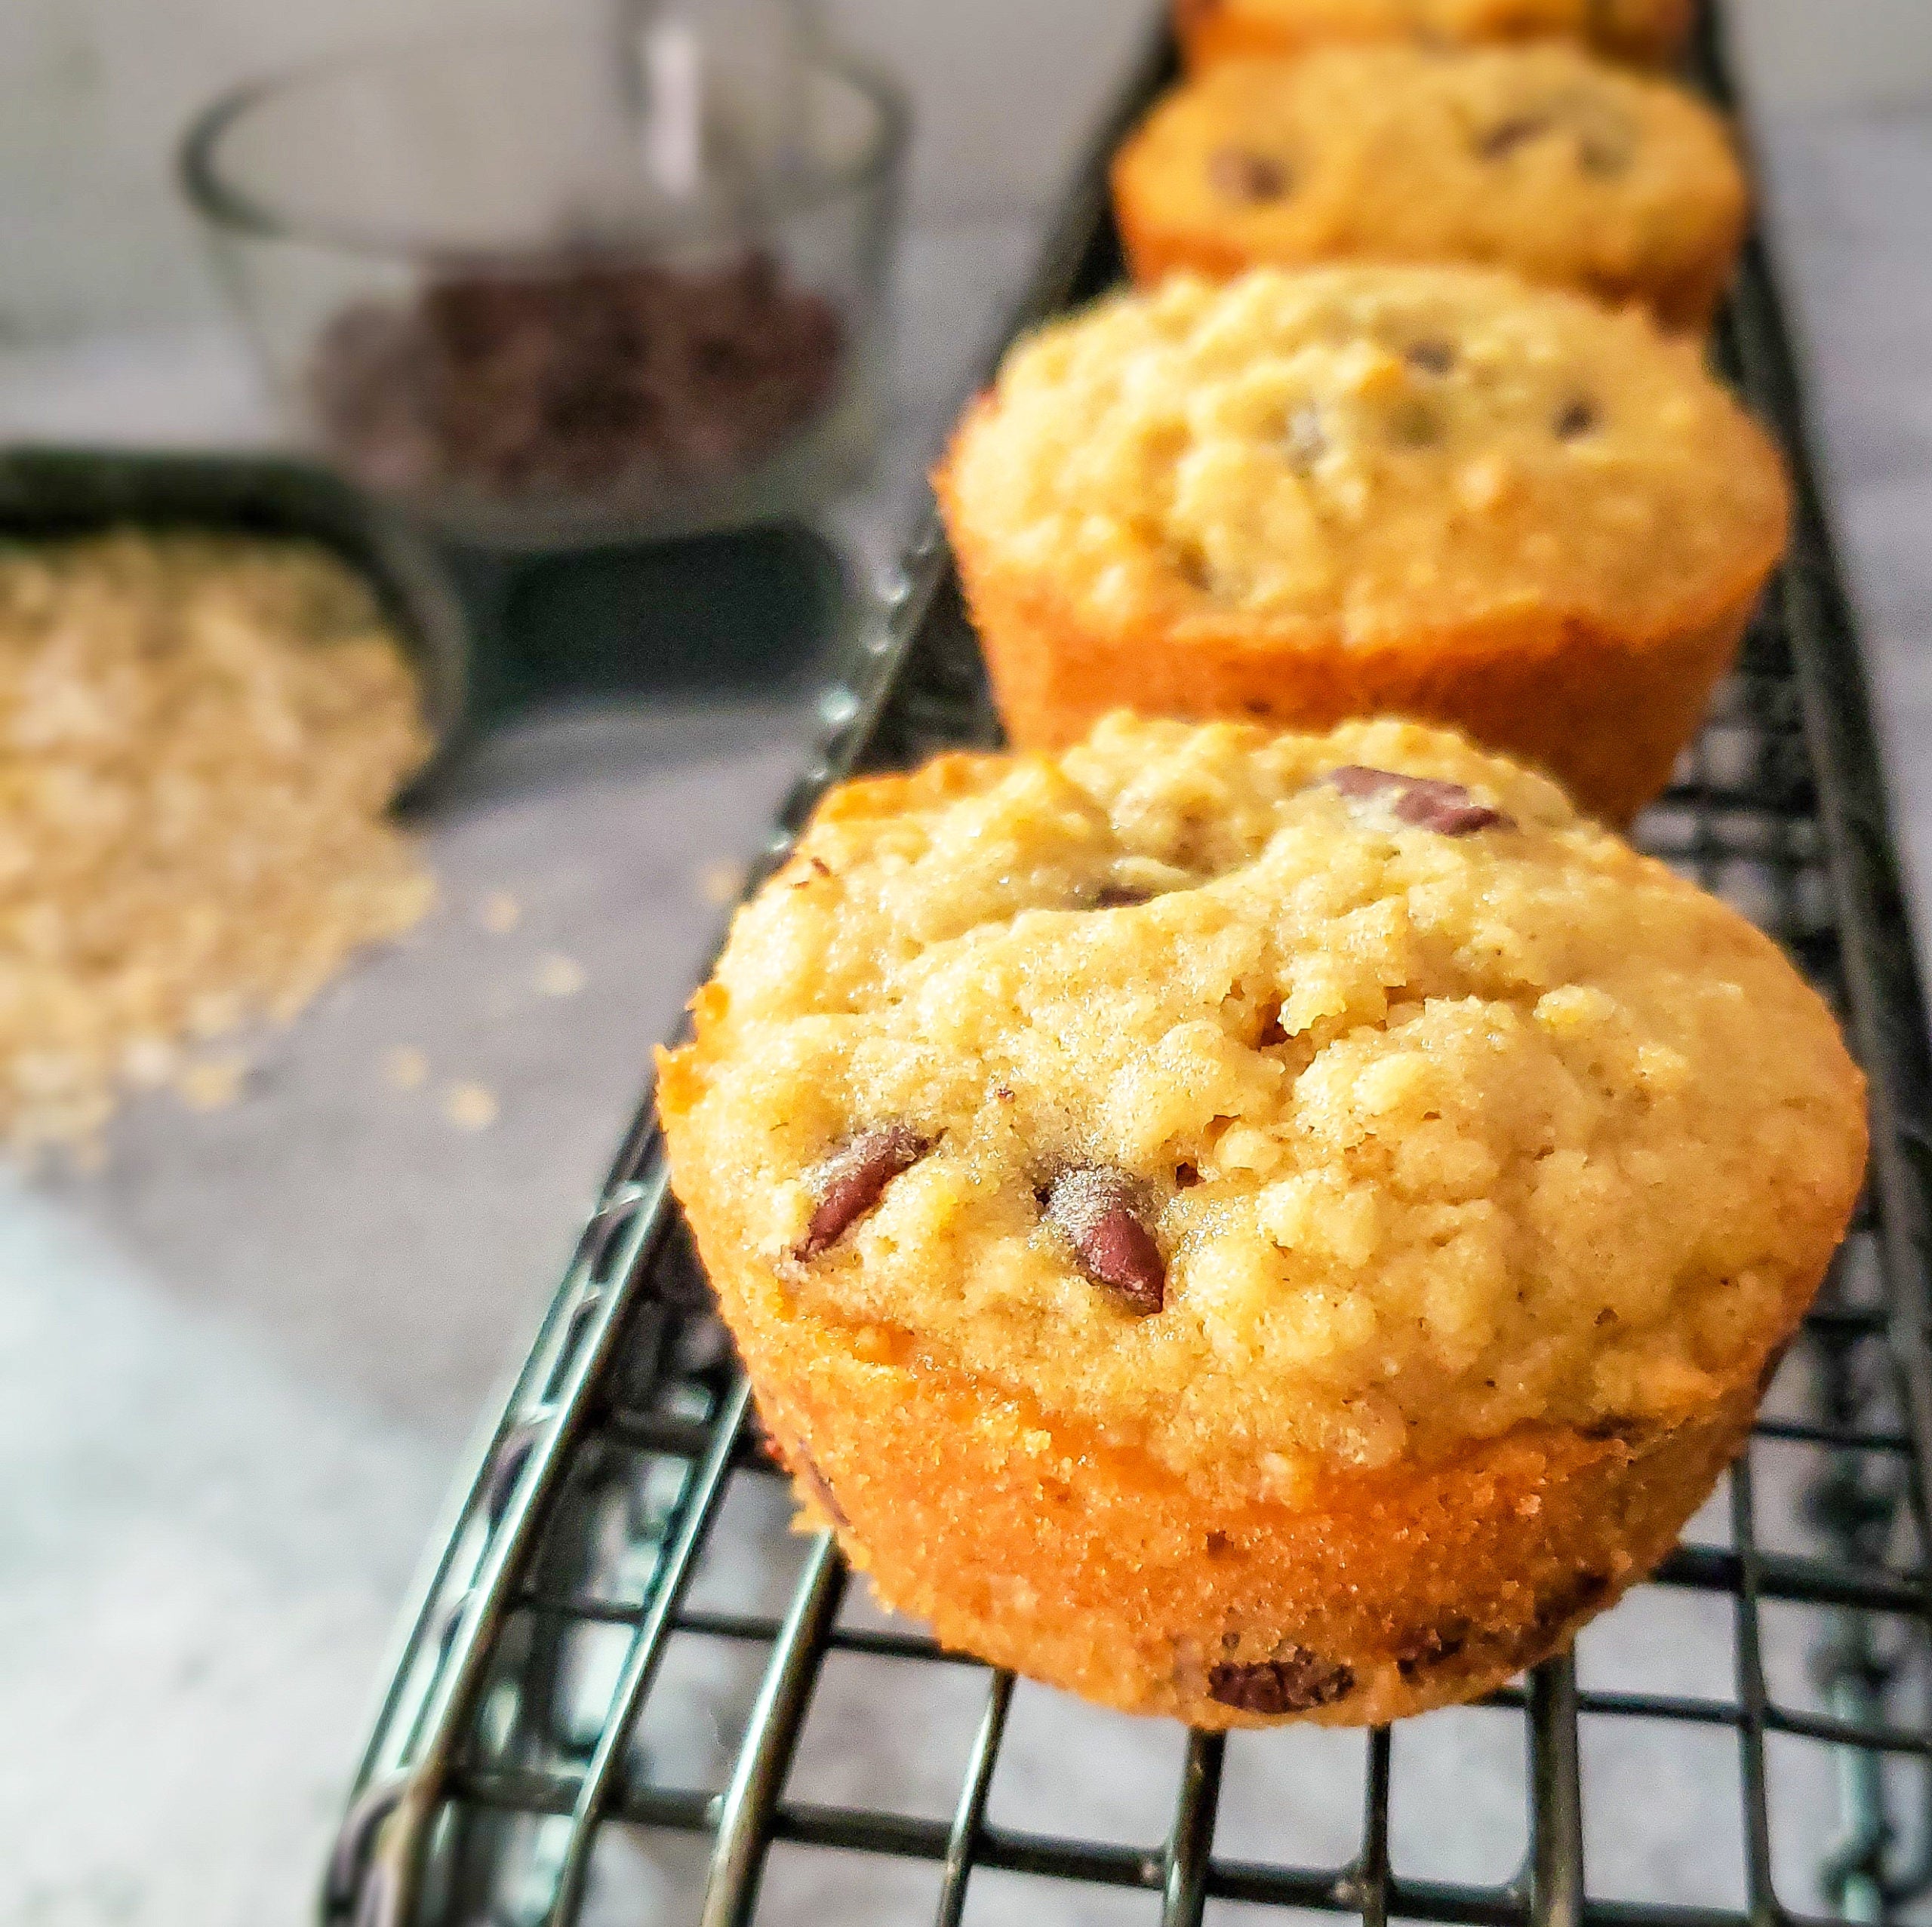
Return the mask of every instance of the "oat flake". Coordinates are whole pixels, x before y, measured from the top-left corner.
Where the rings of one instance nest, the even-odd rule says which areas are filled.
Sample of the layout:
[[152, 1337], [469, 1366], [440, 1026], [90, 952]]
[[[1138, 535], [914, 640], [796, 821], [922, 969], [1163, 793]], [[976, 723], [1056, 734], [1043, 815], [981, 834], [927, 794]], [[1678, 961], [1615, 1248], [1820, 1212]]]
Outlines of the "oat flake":
[[26, 1158], [42, 1145], [83, 1145], [100, 1131], [125, 1087], [174, 1081], [189, 1102], [225, 1102], [242, 1084], [218, 1058], [179, 1071], [179, 1045], [299, 1010], [365, 944], [399, 936], [425, 914], [435, 887], [411, 844], [386, 817], [389, 798], [429, 748], [410, 672], [365, 585], [342, 564], [312, 545], [216, 536], [125, 533], [68, 542], [0, 547], [0, 1145]]

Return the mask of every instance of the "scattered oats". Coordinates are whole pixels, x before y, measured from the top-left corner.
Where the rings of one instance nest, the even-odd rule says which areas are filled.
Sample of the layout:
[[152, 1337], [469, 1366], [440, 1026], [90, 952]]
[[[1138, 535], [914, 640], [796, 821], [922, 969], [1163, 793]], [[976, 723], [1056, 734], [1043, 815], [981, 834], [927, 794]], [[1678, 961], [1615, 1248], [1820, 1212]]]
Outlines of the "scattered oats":
[[497, 890], [491, 892], [485, 899], [479, 911], [479, 918], [485, 928], [493, 934], [504, 935], [513, 932], [521, 921], [522, 909], [518, 900], [507, 891]]
[[29, 1160], [39, 1146], [80, 1145], [99, 1136], [122, 1089], [174, 1082], [189, 1102], [229, 1101], [241, 1082], [220, 1058], [182, 1070], [179, 1046], [227, 1033], [262, 1015], [291, 1016], [366, 944], [399, 936], [429, 908], [435, 887], [411, 843], [386, 817], [388, 799], [429, 748], [408, 666], [365, 585], [340, 562], [312, 544], [211, 535], [122, 533], [0, 549], [0, 1145]]
[[719, 908], [734, 905], [743, 893], [746, 880], [746, 869], [741, 862], [721, 859], [704, 865], [697, 872], [697, 881], [699, 893], [705, 901]]
[[456, 1083], [447, 1087], [443, 1100], [443, 1113], [449, 1122], [460, 1129], [470, 1132], [481, 1132], [494, 1125], [499, 1114], [499, 1103], [494, 1093], [485, 1086], [474, 1083]]
[[242, 997], [232, 990], [205, 993], [192, 998], [187, 1012], [187, 1029], [195, 1038], [206, 1041], [226, 1034], [238, 1028], [244, 1020], [245, 1010]]
[[586, 979], [583, 969], [574, 959], [559, 953], [549, 953], [538, 960], [533, 980], [537, 991], [547, 997], [566, 998], [577, 995], [584, 987]]
[[387, 1081], [396, 1090], [408, 1092], [420, 1089], [426, 1082], [429, 1071], [428, 1059], [422, 1050], [413, 1046], [397, 1046], [387, 1053], [383, 1060], [383, 1073]]
[[122, 1051], [121, 1074], [125, 1082], [136, 1090], [155, 1090], [171, 1081], [180, 1062], [180, 1053], [175, 1045], [166, 1038], [149, 1034], [129, 1038]]
[[235, 1102], [240, 1095], [249, 1067], [246, 1059], [238, 1054], [229, 1053], [189, 1063], [176, 1075], [175, 1086], [181, 1098], [193, 1109], [206, 1111], [224, 1108]]

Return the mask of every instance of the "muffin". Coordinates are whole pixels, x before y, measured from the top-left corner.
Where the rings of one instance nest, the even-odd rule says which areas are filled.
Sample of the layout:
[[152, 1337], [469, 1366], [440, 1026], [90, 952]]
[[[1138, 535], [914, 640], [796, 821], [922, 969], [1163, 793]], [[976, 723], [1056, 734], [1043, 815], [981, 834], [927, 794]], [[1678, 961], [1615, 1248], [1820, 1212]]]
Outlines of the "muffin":
[[1069, 744], [1115, 705], [1192, 718], [1250, 716], [1316, 728], [1353, 716], [1395, 713], [1447, 723], [1555, 773], [1589, 810], [1621, 824], [1666, 785], [1784, 546], [1788, 510], [1783, 468], [1769, 440], [1703, 368], [1693, 346], [1663, 337], [1647, 318], [1478, 269], [1365, 266], [1249, 273], [1222, 287], [1178, 275], [1151, 293], [1115, 296], [1020, 343], [959, 430], [936, 484], [1008, 734], [1023, 748]]
[[1195, 68], [1230, 57], [1290, 55], [1322, 41], [1400, 38], [1435, 45], [1558, 38], [1584, 41], [1612, 58], [1647, 64], [1667, 64], [1681, 51], [1693, 20], [1693, 0], [1174, 0], [1177, 27], [1187, 63]]
[[1148, 284], [1180, 267], [1222, 278], [1260, 263], [1291, 266], [1340, 259], [1463, 261], [1505, 266], [1537, 283], [1574, 287], [1614, 304], [1642, 302], [1669, 327], [1702, 330], [1728, 281], [1746, 222], [1746, 186], [1721, 119], [1680, 88], [1611, 66], [1560, 43], [1435, 52], [1393, 44], [1327, 47], [1296, 61], [1239, 61], [1219, 65], [1169, 94], [1116, 158], [1112, 180], [1118, 223], [1135, 278]]
[[1552, 1652], [1656, 1563], [1745, 1437], [1763, 1381], [1820, 1283], [1858, 1191], [1866, 1147], [1861, 1082], [1827, 1010], [1770, 942], [1729, 909], [1575, 812], [1555, 785], [1445, 731], [1381, 721], [1308, 736], [1115, 717], [1059, 755], [957, 756], [831, 793], [785, 867], [739, 916], [687, 1046], [660, 1058], [659, 1099], [674, 1185], [802, 1503], [894, 1606], [931, 1621], [941, 1641], [1110, 1705], [1214, 1729], [1287, 1718], [1374, 1723], [1478, 1695]]

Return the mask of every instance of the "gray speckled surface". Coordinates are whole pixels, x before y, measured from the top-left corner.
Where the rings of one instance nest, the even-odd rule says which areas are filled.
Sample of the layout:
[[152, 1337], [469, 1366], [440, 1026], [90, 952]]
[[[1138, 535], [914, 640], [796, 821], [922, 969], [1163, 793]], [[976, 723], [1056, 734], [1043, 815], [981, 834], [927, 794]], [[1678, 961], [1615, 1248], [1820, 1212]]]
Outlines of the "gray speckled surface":
[[[269, 1039], [246, 1102], [201, 1117], [156, 1099], [127, 1114], [102, 1175], [0, 1190], [0, 1917], [46, 1927], [254, 1927], [300, 1919], [388, 1631], [460, 1440], [516, 1354], [717, 920], [704, 871], [749, 851], [799, 754], [801, 709], [751, 702], [549, 720], [492, 745], [432, 831], [445, 905], [417, 939], [369, 962], [293, 1030]], [[1769, 154], [1810, 340], [1842, 527], [1866, 613], [1906, 843], [1923, 899], [1932, 856], [1932, 118], [1797, 122], [1777, 128]], [[1672, 1729], [1614, 1732], [1586, 1730], [1593, 1885], [1603, 1893], [1735, 1899], [1740, 1880], [1735, 1749]], [[899, 429], [874, 496], [841, 518], [861, 558], [883, 558], [978, 335], [1024, 253], [1026, 223], [992, 220], [923, 234], [909, 255]], [[8, 427], [186, 437], [259, 420], [223, 346], [192, 343], [20, 358], [0, 366], [0, 418]], [[1150, 1839], [1162, 1833], [1176, 1735], [1067, 1707], [1023, 1689], [995, 1813]], [[1523, 1764], [1515, 1723], [1479, 1711], [1423, 1721], [1399, 1736], [1396, 1854], [1411, 1872], [1501, 1873], [1521, 1846]], [[875, 1677], [835, 1667], [807, 1735], [798, 1784], [828, 1798], [888, 1796], [915, 1812], [946, 1801], [974, 1710], [968, 1672], [924, 1687], [909, 1742], [881, 1739]], [[1221, 1850], [1342, 1855], [1352, 1838], [1361, 1741], [1300, 1735], [1237, 1741]], [[1583, 1676], [1725, 1692], [1730, 1646], [1721, 1606], [1657, 1592], [1585, 1636]], [[894, 1867], [863, 1894], [842, 1863], [789, 1851], [774, 1862], [768, 1917], [786, 1922], [882, 1920], [932, 1886], [925, 1870]], [[613, 1839], [599, 1873], [603, 1919], [683, 1918], [693, 1856]], [[989, 1878], [971, 1917], [1047, 1926], [1152, 1918], [1146, 1895], [1098, 1897]], [[1809, 1864], [1829, 1828], [1828, 1758], [1798, 1747], [1777, 1769], [1791, 1813], [1786, 1899], [1809, 1906]], [[437, 1091], [457, 1077], [488, 1084], [502, 1102], [493, 1129], [464, 1135], [440, 1115]], [[586, 988], [568, 1000], [538, 996], [531, 971], [552, 950], [583, 965]], [[426, 1053], [429, 1086], [405, 1095], [383, 1081], [382, 1053], [400, 1044]], [[1780, 1624], [1768, 1657], [1791, 1695], [1804, 1699], [1801, 1629]], [[690, 1683], [688, 1703], [728, 1719], [745, 1683], [723, 1674]], [[494, 889], [521, 902], [518, 928], [491, 936], [478, 910]], [[1795, 1543], [1784, 1480], [1772, 1473], [1774, 1530]], [[763, 1564], [713, 1573], [721, 1588], [770, 1581]]]

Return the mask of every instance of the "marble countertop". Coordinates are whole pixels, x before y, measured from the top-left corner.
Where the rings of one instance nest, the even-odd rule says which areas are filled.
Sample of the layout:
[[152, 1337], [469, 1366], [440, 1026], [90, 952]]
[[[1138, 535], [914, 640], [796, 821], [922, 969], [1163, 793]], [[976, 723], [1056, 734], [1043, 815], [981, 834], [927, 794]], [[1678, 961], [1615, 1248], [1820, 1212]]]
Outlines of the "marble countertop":
[[[494, 739], [476, 758], [429, 832], [443, 905], [421, 933], [357, 970], [295, 1027], [266, 1039], [243, 1102], [193, 1117], [158, 1098], [128, 1111], [98, 1174], [0, 1180], [0, 1650], [1, 1915], [41, 1927], [254, 1927], [302, 1919], [395, 1609], [462, 1439], [518, 1354], [645, 1078], [649, 1046], [669, 1028], [717, 927], [731, 880], [798, 762], [810, 721], [804, 704], [750, 698], [552, 717]], [[1932, 881], [1932, 115], [1796, 121], [1770, 128], [1764, 154], [1788, 275], [1801, 318], [1836, 515], [1863, 616], [1904, 852], [1919, 902]], [[881, 565], [918, 504], [918, 477], [1029, 247], [1032, 223], [1019, 214], [916, 232], [905, 256], [895, 428], [873, 487], [833, 519], [860, 570]], [[262, 418], [231, 343], [201, 340], [0, 355], [0, 426], [7, 435], [249, 439]], [[488, 1130], [453, 1126], [438, 1094], [456, 1080], [488, 1085], [500, 1108]], [[555, 951], [581, 964], [585, 987], [563, 1000], [538, 992], [538, 960]], [[1521, 1825], [1479, 1799], [1441, 1823], [1480, 1842]], [[1618, 1767], [1654, 1799], [1700, 1769], [1666, 1758]], [[381, 1061], [401, 1045], [423, 1051], [431, 1074], [420, 1092], [392, 1089]], [[484, 906], [496, 892], [516, 899], [515, 928], [493, 931]], [[1054, 1921], [1112, 1919], [1070, 1900]]]

